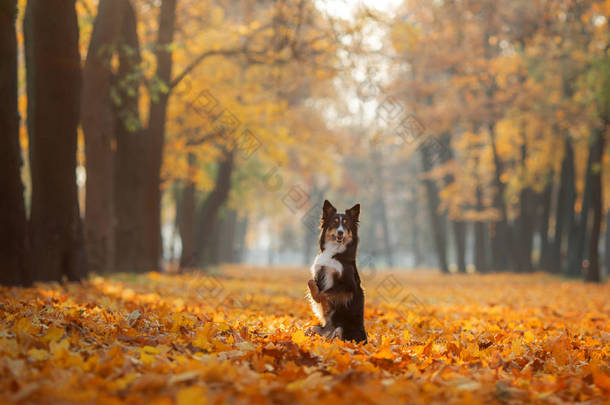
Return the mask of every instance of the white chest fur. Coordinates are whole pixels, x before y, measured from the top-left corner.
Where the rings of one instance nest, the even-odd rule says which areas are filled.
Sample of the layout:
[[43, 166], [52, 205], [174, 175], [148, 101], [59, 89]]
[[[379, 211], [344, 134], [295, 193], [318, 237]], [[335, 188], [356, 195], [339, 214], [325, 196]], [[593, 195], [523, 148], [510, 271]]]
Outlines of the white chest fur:
[[311, 268], [312, 277], [315, 279], [317, 273], [323, 269], [327, 272], [327, 276], [324, 279], [324, 285], [322, 291], [332, 287], [333, 281], [332, 272], [338, 272], [341, 276], [343, 269], [342, 264], [337, 260], [332, 258], [333, 256], [346, 250], [346, 246], [330, 241], [325, 244], [324, 249], [316, 258]]

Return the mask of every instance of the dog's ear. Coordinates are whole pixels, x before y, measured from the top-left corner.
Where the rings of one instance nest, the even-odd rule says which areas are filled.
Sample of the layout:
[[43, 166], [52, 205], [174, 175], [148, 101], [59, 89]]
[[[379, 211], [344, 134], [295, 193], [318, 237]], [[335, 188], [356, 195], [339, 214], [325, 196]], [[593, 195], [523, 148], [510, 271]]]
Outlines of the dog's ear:
[[325, 221], [327, 220], [337, 212], [336, 208], [327, 200], [325, 200], [323, 205], [322, 212], [322, 220]]
[[359, 220], [360, 208], [360, 204], [357, 204], [351, 208], [347, 210], [346, 209], [346, 214], [356, 222], [360, 221]]

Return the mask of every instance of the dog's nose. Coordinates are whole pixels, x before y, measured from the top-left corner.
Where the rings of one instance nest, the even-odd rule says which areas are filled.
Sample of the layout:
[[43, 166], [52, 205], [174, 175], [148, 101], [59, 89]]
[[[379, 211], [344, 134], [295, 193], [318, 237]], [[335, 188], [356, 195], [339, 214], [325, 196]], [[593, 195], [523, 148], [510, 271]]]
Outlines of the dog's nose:
[[338, 236], [343, 236], [344, 232], [341, 230], [340, 230], [337, 232]]

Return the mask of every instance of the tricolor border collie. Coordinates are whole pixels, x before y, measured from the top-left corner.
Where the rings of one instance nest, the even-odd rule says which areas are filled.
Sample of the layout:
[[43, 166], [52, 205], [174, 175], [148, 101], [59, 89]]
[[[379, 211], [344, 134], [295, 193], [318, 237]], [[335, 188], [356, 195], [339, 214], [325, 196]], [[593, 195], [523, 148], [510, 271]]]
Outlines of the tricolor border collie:
[[312, 308], [321, 323], [308, 331], [309, 334], [316, 333], [331, 338], [339, 338], [347, 341], [366, 342], [367, 338], [364, 326], [364, 294], [357, 268], [356, 261], [358, 242], [358, 229], [360, 209], [359, 203], [342, 213], [338, 213], [336, 208], [326, 199], [322, 208], [321, 231], [319, 240], [320, 252], [311, 268], [312, 278], [308, 283], [309, 291]]

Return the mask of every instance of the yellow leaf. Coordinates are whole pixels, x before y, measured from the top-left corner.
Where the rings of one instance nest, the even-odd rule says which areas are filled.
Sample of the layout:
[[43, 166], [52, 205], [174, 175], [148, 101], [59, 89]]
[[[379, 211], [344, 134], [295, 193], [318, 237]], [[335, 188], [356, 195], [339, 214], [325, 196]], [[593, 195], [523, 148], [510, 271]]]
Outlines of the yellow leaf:
[[231, 330], [231, 326], [229, 324], [223, 323], [218, 323], [216, 326], [219, 331], [224, 332]]
[[176, 403], [179, 405], [204, 405], [207, 403], [207, 399], [205, 396], [205, 391], [202, 387], [196, 386], [192, 386], [190, 387], [184, 388], [179, 391], [176, 396]]
[[298, 331], [292, 334], [292, 341], [298, 344], [302, 344], [306, 342], [308, 339], [307, 337], [302, 330], [298, 330]]
[[212, 345], [210, 341], [207, 336], [203, 333], [199, 333], [192, 342], [192, 345], [207, 351], [211, 349]]
[[69, 346], [70, 346], [68, 339], [65, 339], [59, 342], [51, 342], [50, 347], [50, 351], [55, 355], [57, 355], [60, 351], [65, 350], [69, 350]]
[[162, 351], [159, 348], [151, 346], [145, 346], [140, 349], [142, 353], [143, 352], [144, 352], [148, 354], [158, 354]]
[[385, 346], [378, 351], [373, 355], [374, 358], [381, 359], [385, 359], [390, 360], [394, 359], [394, 354], [390, 349], [389, 347]]
[[24, 331], [31, 334], [36, 333], [36, 329], [29, 318], [20, 318], [15, 324], [14, 328], [18, 331]]
[[155, 355], [159, 354], [160, 350], [154, 347], [150, 346], [145, 346], [141, 348], [140, 349], [140, 361], [141, 361], [145, 364], [149, 364], [155, 361]]
[[526, 343], [530, 343], [535, 341], [535, 335], [529, 330], [524, 333], [524, 340]]
[[59, 328], [55, 326], [51, 326], [47, 331], [45, 335], [41, 339], [42, 341], [47, 342], [54, 342], [60, 339], [64, 334], [64, 330], [63, 328]]
[[45, 350], [39, 349], [30, 349], [27, 353], [27, 355], [31, 358], [36, 361], [43, 361], [48, 359], [49, 358], [49, 354], [50, 353]]
[[125, 375], [113, 381], [112, 384], [115, 389], [120, 390], [127, 388], [128, 385], [138, 377], [138, 374], [133, 372]]

